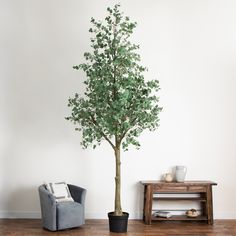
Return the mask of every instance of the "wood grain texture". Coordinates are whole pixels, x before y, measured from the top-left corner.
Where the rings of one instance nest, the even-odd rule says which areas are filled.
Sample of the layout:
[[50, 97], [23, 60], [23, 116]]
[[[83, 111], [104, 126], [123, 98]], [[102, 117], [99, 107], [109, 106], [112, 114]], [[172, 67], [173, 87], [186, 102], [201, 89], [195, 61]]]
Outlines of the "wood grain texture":
[[176, 182], [173, 181], [173, 182], [158, 181], [154, 180], [146, 180], [148, 181], [143, 180], [145, 181], [140, 181], [140, 183], [144, 185], [155, 184], [167, 186], [183, 186], [187, 185], [185, 186], [207, 185], [205, 186], [212, 185], [217, 185], [217, 183], [210, 181], [197, 181], [199, 180], [195, 181], [194, 180], [192, 181]]
[[152, 203], [153, 193], [153, 189], [152, 185], [148, 185], [146, 189], [145, 197], [146, 201], [145, 199], [145, 204], [144, 209], [145, 215], [144, 219], [146, 224], [151, 224], [152, 216]]
[[207, 199], [207, 204], [206, 204], [208, 219], [208, 224], [213, 224], [213, 207], [212, 194], [212, 190], [211, 186], [208, 186], [207, 189], [206, 197]]
[[236, 220], [216, 220], [214, 225], [210, 225], [199, 222], [156, 222], [151, 225], [146, 225], [143, 221], [139, 220], [129, 220], [128, 233], [109, 233], [108, 220], [87, 220], [85, 225], [81, 227], [57, 232], [51, 232], [46, 230], [41, 227], [41, 220], [19, 219], [5, 219], [7, 220], [0, 219], [0, 236], [40, 236], [38, 235], [46, 236], [90, 236], [114, 236], [112, 235], [127, 236], [191, 236], [236, 236]]

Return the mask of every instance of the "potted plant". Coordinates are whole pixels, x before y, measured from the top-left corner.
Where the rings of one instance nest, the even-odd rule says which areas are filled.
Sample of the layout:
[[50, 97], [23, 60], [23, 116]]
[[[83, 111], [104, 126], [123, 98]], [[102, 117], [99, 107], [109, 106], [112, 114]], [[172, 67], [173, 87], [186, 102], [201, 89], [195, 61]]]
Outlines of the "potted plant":
[[86, 90], [83, 96], [76, 94], [73, 98], [69, 98], [68, 106], [72, 109], [71, 114], [67, 119], [77, 125], [76, 130], [82, 131], [82, 146], [86, 148], [91, 145], [95, 148], [104, 140], [108, 141], [114, 152], [116, 165], [115, 184], [115, 206], [113, 212], [108, 213], [110, 225], [110, 231], [115, 232], [127, 232], [127, 227], [128, 213], [122, 211], [121, 202], [121, 176], [120, 172], [121, 164], [120, 154], [122, 149], [126, 151], [131, 144], [138, 148], [140, 145], [137, 139], [144, 129], [155, 130], [158, 126], [159, 119], [158, 116], [161, 109], [158, 105], [158, 98], [155, 92], [159, 90], [159, 84], [158, 80], [150, 80], [146, 82], [144, 79], [144, 73], [147, 69], [140, 65], [140, 56], [137, 52], [139, 46], [130, 42], [129, 39], [136, 25], [136, 23], [130, 21], [129, 17], [125, 17], [120, 11], [118, 4], [111, 8], [107, 8], [108, 13], [104, 22], [91, 19], [93, 27], [88, 30], [94, 35], [91, 39], [91, 45], [92, 51], [83, 54], [87, 62], [74, 66], [73, 68], [82, 70], [86, 73], [87, 79], [83, 82], [86, 86]]

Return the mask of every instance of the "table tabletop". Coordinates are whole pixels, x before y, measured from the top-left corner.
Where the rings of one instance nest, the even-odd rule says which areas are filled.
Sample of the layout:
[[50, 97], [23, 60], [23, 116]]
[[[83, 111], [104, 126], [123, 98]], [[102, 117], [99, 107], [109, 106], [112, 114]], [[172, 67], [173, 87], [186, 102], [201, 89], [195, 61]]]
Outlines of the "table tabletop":
[[203, 185], [216, 185], [218, 184], [212, 181], [200, 180], [194, 180], [181, 182], [177, 182], [171, 181], [173, 182], [168, 182], [157, 180], [144, 180], [139, 182], [144, 185], [167, 185], [171, 186], [169, 185], [179, 186], [177, 185], [186, 186]]

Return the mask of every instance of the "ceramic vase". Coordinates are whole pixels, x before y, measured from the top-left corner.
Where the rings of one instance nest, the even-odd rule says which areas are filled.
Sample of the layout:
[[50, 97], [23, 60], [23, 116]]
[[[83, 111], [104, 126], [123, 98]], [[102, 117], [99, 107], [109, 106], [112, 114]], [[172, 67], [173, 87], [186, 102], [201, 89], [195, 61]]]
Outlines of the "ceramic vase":
[[176, 166], [175, 173], [175, 178], [177, 182], [184, 182], [187, 170], [188, 169], [184, 166]]

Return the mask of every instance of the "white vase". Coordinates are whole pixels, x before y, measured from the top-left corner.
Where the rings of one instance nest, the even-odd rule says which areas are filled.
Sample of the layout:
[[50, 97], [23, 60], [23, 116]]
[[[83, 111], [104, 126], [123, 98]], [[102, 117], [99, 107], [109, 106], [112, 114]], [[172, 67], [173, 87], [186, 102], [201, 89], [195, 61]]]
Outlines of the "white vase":
[[177, 182], [184, 182], [187, 170], [188, 169], [184, 166], [176, 166], [175, 173], [175, 178]]

